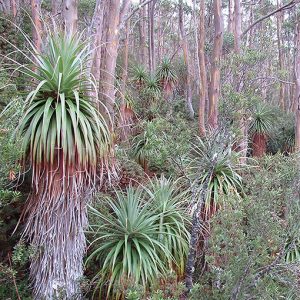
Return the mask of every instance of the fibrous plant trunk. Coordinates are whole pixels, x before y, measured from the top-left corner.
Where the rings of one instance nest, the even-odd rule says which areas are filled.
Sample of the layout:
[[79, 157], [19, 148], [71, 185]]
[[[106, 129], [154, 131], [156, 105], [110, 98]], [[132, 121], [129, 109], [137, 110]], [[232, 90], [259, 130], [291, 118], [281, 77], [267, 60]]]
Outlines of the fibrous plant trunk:
[[83, 257], [85, 252], [86, 246], [84, 231], [88, 224], [86, 204], [91, 188], [88, 187], [90, 179], [84, 169], [77, 166], [68, 167], [64, 160], [62, 151], [57, 151], [57, 161], [52, 165], [45, 165], [33, 174], [33, 187], [34, 189], [29, 198], [24, 213], [27, 219], [24, 234], [28, 237], [35, 252], [32, 258], [30, 269], [30, 276], [33, 281], [33, 286], [35, 299], [81, 299], [80, 288], [80, 281], [83, 275]]
[[253, 135], [252, 142], [252, 147], [253, 153], [252, 153], [254, 157], [261, 157], [264, 155], [265, 155], [267, 148], [267, 136], [264, 134], [256, 133]]
[[193, 286], [193, 277], [195, 269], [197, 249], [200, 239], [203, 235], [204, 221], [202, 217], [203, 215], [203, 210], [205, 203], [205, 199], [206, 199], [209, 180], [209, 175], [203, 184], [196, 207], [193, 213], [192, 222], [191, 234], [189, 248], [189, 252], [187, 261], [186, 265], [185, 280], [186, 288], [189, 293]]

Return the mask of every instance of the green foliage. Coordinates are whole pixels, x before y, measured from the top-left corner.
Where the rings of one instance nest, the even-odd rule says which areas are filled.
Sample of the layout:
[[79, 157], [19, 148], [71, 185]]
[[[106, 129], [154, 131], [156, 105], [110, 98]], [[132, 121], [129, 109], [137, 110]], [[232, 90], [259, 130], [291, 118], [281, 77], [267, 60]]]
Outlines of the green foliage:
[[167, 86], [169, 85], [171, 89], [177, 82], [177, 77], [170, 60], [168, 58], [164, 58], [161, 63], [158, 67], [156, 72], [156, 76], [158, 80], [159, 80], [161, 84], [163, 89], [167, 89], [168, 88]]
[[224, 34], [223, 43], [223, 48], [225, 52], [230, 53], [230, 52], [234, 47], [234, 36], [233, 34], [229, 32], [225, 32]]
[[[99, 272], [99, 285], [100, 289], [108, 279], [109, 283], [107, 290], [107, 295], [109, 295], [113, 287], [117, 285], [122, 286], [122, 282], [127, 282], [131, 280], [137, 283], [142, 283], [145, 288], [157, 275], [166, 271], [164, 263], [160, 258], [166, 255], [171, 255], [161, 242], [156, 240], [157, 234], [159, 228], [158, 221], [159, 217], [151, 213], [150, 204], [145, 201], [142, 189], [135, 189], [129, 188], [126, 193], [116, 192], [116, 200], [111, 199], [107, 199], [106, 202], [111, 212], [109, 216], [92, 208], [90, 210], [93, 215], [99, 219], [98, 223], [90, 225], [91, 229], [96, 235], [93, 244], [98, 244], [88, 259], [88, 261], [95, 258], [101, 262], [101, 269]], [[116, 298], [120, 297], [122, 293], [116, 292]]]
[[[237, 299], [248, 299], [252, 297], [256, 299], [288, 299], [292, 295], [292, 299], [297, 299], [299, 286], [298, 279], [299, 265], [285, 263], [287, 238], [291, 235], [293, 226], [299, 227], [299, 204], [294, 192], [295, 186], [291, 178], [298, 180], [298, 173], [294, 158], [278, 155], [271, 157], [266, 157], [260, 160], [258, 166], [245, 170], [243, 175], [245, 187], [245, 195], [243, 199], [224, 195], [227, 203], [226, 207], [215, 214], [211, 221], [211, 230], [207, 248], [207, 254], [206, 259], [208, 272], [199, 279], [200, 289], [206, 291], [206, 295], [198, 299], [215, 300], [230, 299], [238, 285], [240, 289]], [[295, 239], [297, 235], [289, 239], [290, 241]]]
[[29, 287], [28, 276], [26, 273], [26, 269], [28, 265], [29, 258], [34, 254], [31, 248], [26, 246], [25, 242], [21, 239], [18, 244], [14, 247], [13, 254], [9, 259], [9, 265], [0, 263], [0, 299], [18, 299], [18, 294], [21, 300], [32, 300], [31, 293]]
[[182, 272], [188, 247], [188, 235], [187, 227], [189, 219], [183, 206], [185, 193], [179, 192], [175, 186], [176, 182], [163, 178], [153, 180], [148, 189], [136, 188], [138, 189], [129, 188], [124, 192], [116, 191], [116, 199], [108, 198], [105, 202], [106, 209], [97, 210], [93, 208], [90, 209], [93, 220], [90, 233], [96, 235], [92, 243], [93, 250], [87, 262], [95, 259], [100, 262], [101, 268], [98, 273], [98, 286], [101, 290], [105, 284], [109, 280], [107, 287], [107, 298], [113, 291], [116, 298], [120, 298], [125, 288], [131, 285], [142, 284], [145, 292], [146, 287], [153, 283], [159, 274], [165, 275], [168, 268], [174, 268]]
[[257, 104], [252, 111], [252, 115], [251, 120], [249, 127], [249, 131], [251, 135], [258, 134], [267, 135], [268, 137], [271, 133], [276, 120], [274, 112], [271, 108], [264, 104]]
[[[76, 163], [86, 169], [90, 167], [95, 168], [98, 155], [103, 156], [108, 152], [109, 138], [108, 129], [104, 120], [91, 103], [85, 98], [84, 93], [88, 90], [90, 83], [85, 76], [83, 64], [88, 55], [87, 46], [76, 38], [69, 38], [58, 35], [49, 38], [49, 46], [45, 55], [40, 55], [37, 57], [37, 72], [33, 73], [30, 69], [25, 68], [24, 73], [31, 78], [37, 80], [38, 84], [35, 89], [30, 92], [26, 100], [28, 107], [24, 117], [22, 118], [19, 130], [23, 137], [23, 147], [24, 151], [29, 149], [31, 158], [33, 164], [38, 167], [41, 162], [53, 164], [58, 152], [54, 149], [62, 147], [64, 157], [68, 159], [68, 163], [72, 164], [76, 159]], [[75, 155], [74, 146], [76, 150], [77, 155]]]
[[171, 174], [175, 172], [176, 166], [174, 165], [174, 161], [187, 152], [190, 146], [190, 139], [194, 130], [187, 121], [179, 117], [168, 119], [162, 117], [158, 117], [149, 122], [145, 122], [142, 126], [143, 132], [137, 136], [133, 138], [132, 144], [133, 150], [132, 152], [135, 158], [143, 165], [145, 161], [146, 161], [150, 169], [159, 172], [163, 172]]
[[160, 83], [157, 77], [153, 75], [151, 75], [147, 78], [146, 83], [146, 84], [143, 90], [143, 94], [149, 99], [153, 101], [157, 101], [161, 96], [161, 90]]
[[138, 65], [134, 67], [131, 72], [132, 74], [131, 81], [135, 84], [140, 88], [144, 86], [148, 80], [149, 76], [149, 74], [143, 65]]
[[293, 114], [287, 114], [284, 112], [278, 110], [276, 113], [277, 121], [274, 125], [272, 131], [271, 138], [268, 142], [268, 147], [267, 149], [269, 153], [276, 154], [277, 152], [286, 153], [291, 153], [294, 151], [295, 141], [295, 119]]
[[188, 191], [179, 191], [179, 181], [173, 181], [162, 176], [160, 179], [155, 179], [150, 182], [149, 191], [153, 207], [154, 213], [159, 216], [158, 224], [159, 226], [159, 231], [158, 240], [163, 243], [166, 248], [171, 253], [173, 258], [168, 257], [166, 262], [172, 267], [173, 259], [174, 257], [176, 264], [175, 268], [178, 274], [182, 276], [184, 273], [185, 262], [187, 258], [188, 252], [189, 231], [186, 229], [190, 222], [190, 218], [186, 210], [187, 204], [189, 199], [188, 195]]
[[205, 205], [206, 214], [214, 213], [219, 206], [223, 204], [224, 197], [221, 196], [233, 194], [238, 195], [242, 190], [242, 179], [238, 172], [242, 167], [240, 163], [241, 153], [233, 150], [234, 142], [231, 136], [221, 131], [213, 132], [204, 139], [196, 137], [189, 155], [186, 159], [186, 165], [187, 173], [193, 187], [197, 190], [202, 189], [204, 182], [206, 182], [208, 177], [208, 188]]

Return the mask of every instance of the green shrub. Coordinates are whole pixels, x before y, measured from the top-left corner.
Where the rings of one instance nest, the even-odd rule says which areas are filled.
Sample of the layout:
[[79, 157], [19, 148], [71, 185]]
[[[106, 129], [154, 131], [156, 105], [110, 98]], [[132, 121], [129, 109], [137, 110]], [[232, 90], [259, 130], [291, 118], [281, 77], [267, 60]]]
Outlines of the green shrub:
[[190, 146], [190, 141], [194, 132], [194, 128], [185, 120], [179, 117], [168, 119], [158, 117], [149, 122], [145, 122], [142, 126], [144, 132], [143, 132], [132, 140], [133, 146], [132, 154], [138, 162], [144, 165], [146, 161], [150, 170], [153, 170], [159, 173], [163, 173], [174, 174], [176, 168], [175, 167], [174, 162], [188, 151]]
[[298, 278], [299, 264], [290, 264], [285, 262], [285, 252], [287, 240], [299, 238], [299, 229], [296, 235], [292, 228], [299, 228], [299, 208], [298, 199], [294, 192], [295, 187], [294, 180], [298, 181], [298, 173], [294, 158], [277, 155], [273, 157], [266, 157], [260, 160], [258, 166], [249, 169], [243, 173], [245, 195], [243, 199], [235, 197], [226, 197], [227, 204], [225, 208], [218, 211], [211, 221], [211, 230], [208, 242], [206, 259], [207, 271], [204, 276], [198, 279], [201, 289], [206, 291], [205, 298], [199, 299], [214, 300], [230, 299], [235, 292], [239, 289], [238, 297], [235, 299], [288, 299], [292, 295], [296, 300], [299, 288]]
[[104, 202], [104, 206], [99, 211], [92, 207], [90, 211], [92, 220], [89, 233], [94, 236], [92, 243], [92, 252], [88, 258], [87, 263], [95, 260], [99, 262], [101, 267], [96, 276], [100, 293], [103, 298], [103, 289], [106, 288], [107, 298], [112, 299], [119, 299], [126, 290], [138, 284], [143, 285], [143, 294], [160, 274], [164, 279], [168, 269], [172, 268], [182, 274], [187, 253], [189, 235], [187, 229], [189, 219], [183, 206], [185, 193], [179, 192], [176, 188], [176, 182], [164, 178], [152, 180], [148, 190], [140, 187], [136, 189], [130, 188], [123, 192], [117, 191], [115, 199], [109, 198]]

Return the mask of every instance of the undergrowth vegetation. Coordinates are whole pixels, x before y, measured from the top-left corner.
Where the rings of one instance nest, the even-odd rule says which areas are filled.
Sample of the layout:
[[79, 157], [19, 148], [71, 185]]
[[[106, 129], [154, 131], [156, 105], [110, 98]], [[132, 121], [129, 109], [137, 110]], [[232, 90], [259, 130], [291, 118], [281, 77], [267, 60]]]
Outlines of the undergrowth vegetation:
[[[281, 79], [269, 94], [257, 78], [262, 66], [273, 55], [254, 49], [243, 49], [243, 54], [234, 52], [234, 34], [227, 32], [224, 38], [219, 72], [222, 79], [216, 129], [207, 117], [204, 132], [199, 129], [201, 83], [195, 68], [187, 67], [187, 57], [162, 51], [151, 69], [135, 57], [119, 55], [110, 95], [98, 93], [105, 81], [96, 82], [91, 73], [95, 62], [91, 56], [91, 41], [85, 39], [86, 33], [71, 35], [64, 32], [44, 32], [42, 49], [37, 49], [32, 42], [28, 17], [24, 11], [18, 18], [25, 24], [21, 35], [9, 19], [0, 18], [0, 50], [1, 54], [0, 87], [0, 299], [29, 300], [33, 299], [182, 300], [237, 300], [300, 299], [300, 194], [299, 153], [296, 143], [295, 115], [290, 108], [285, 110], [274, 105], [279, 84], [293, 84]], [[84, 20], [93, 17], [91, 1], [81, 1], [79, 15]], [[204, 57], [212, 56], [214, 42], [211, 37], [204, 46]], [[161, 7], [171, 10], [173, 2], [161, 1]], [[44, 1], [43, 9], [50, 13], [51, 1]], [[169, 32], [173, 42], [179, 38], [175, 33]], [[190, 108], [195, 110], [195, 117], [191, 119]], [[190, 7], [186, 4], [183, 11], [190, 13]], [[117, 99], [111, 103], [104, 97]], [[204, 109], [211, 110], [207, 102]], [[134, 31], [126, 34], [135, 37]]]

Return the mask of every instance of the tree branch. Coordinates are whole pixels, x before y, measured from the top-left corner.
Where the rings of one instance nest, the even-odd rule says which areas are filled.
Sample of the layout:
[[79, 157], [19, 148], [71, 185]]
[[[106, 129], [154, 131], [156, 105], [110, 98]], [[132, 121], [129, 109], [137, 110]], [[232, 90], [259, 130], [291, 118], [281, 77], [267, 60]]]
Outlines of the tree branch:
[[148, 4], [154, 0], [146, 0], [140, 4], [134, 9], [132, 11], [127, 17], [127, 18], [124, 19], [124, 23], [125, 22], [129, 19], [139, 10], [144, 6]]
[[253, 28], [256, 25], [264, 20], [281, 11], [285, 9], [289, 9], [293, 7], [297, 4], [299, 4], [299, 0], [293, 0], [288, 3], [274, 10], [268, 14], [260, 18], [250, 25], [242, 34], [242, 36], [245, 36], [249, 30]]

